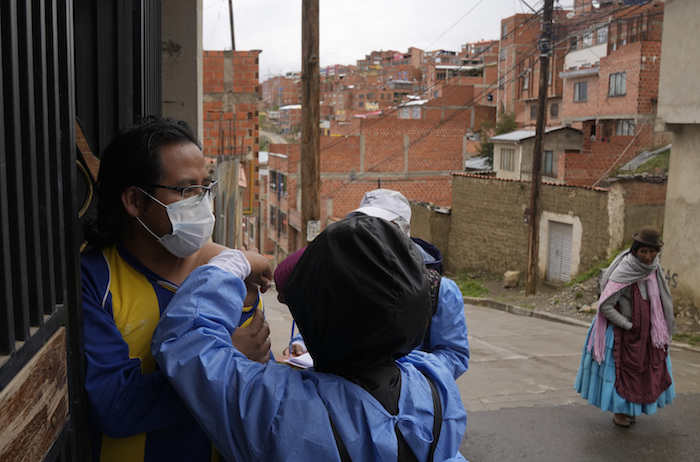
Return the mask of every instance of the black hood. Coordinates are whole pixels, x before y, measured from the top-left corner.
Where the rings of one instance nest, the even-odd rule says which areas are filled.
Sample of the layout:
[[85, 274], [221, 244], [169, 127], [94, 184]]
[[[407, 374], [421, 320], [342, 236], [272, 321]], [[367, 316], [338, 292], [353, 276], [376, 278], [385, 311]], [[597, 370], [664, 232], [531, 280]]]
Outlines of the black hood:
[[316, 370], [335, 373], [383, 365], [405, 355], [421, 343], [429, 322], [431, 307], [426, 270], [419, 252], [413, 243], [392, 224], [382, 219], [366, 216], [356, 216], [331, 225], [310, 244], [296, 265], [285, 287], [286, 300], [314, 360]]

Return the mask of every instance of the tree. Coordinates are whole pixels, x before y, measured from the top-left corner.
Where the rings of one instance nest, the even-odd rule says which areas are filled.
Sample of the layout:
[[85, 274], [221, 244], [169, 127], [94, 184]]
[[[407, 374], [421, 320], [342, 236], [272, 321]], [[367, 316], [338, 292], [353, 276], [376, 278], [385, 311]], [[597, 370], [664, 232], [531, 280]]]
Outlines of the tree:
[[511, 132], [516, 130], [518, 128], [514, 113], [503, 113], [499, 118], [495, 125], [488, 122], [483, 124], [480, 131], [480, 143], [478, 147], [479, 155], [488, 159], [488, 164], [493, 168], [493, 144], [488, 140], [493, 136]]

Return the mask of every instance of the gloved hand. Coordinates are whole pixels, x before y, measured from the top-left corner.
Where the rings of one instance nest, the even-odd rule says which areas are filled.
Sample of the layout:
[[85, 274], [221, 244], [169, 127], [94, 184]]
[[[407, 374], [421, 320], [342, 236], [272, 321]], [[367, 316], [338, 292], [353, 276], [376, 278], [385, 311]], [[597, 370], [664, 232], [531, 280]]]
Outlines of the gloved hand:
[[243, 251], [227, 248], [214, 257], [210, 259], [207, 264], [216, 266], [236, 276], [241, 279], [258, 285], [262, 293], [266, 292], [271, 286], [272, 274], [271, 266], [268, 259], [256, 252], [252, 251]]

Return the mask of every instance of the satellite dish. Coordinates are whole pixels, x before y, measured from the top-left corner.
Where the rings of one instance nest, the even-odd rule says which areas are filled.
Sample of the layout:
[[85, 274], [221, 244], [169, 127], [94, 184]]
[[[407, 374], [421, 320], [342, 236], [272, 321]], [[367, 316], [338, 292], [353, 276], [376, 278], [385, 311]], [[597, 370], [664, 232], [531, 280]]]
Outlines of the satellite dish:
[[592, 0], [591, 5], [592, 3], [592, 7], [596, 9], [600, 8], [600, 2], [597, 0]]
[[569, 12], [566, 14], [566, 18], [569, 19], [573, 18], [575, 15], [575, 13], [573, 12]]

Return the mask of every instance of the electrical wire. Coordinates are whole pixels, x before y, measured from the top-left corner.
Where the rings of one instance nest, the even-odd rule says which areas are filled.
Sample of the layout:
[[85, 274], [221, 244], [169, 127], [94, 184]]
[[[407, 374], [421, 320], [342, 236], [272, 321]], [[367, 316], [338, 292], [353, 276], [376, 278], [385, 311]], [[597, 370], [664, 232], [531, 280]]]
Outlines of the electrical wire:
[[[427, 130], [423, 135], [412, 141], [407, 146], [402, 149], [398, 150], [396, 154], [386, 156], [385, 159], [369, 167], [365, 171], [355, 175], [352, 179], [345, 181], [340, 185], [322, 196], [322, 198], [327, 198], [332, 197], [335, 193], [349, 184], [364, 177], [376, 172], [376, 169], [388, 162], [395, 160], [395, 158], [404, 154], [405, 150], [424, 139], [434, 131], [446, 124], [453, 119], [463, 111], [469, 109], [473, 103], [479, 99], [484, 97], [487, 89], [493, 88], [498, 84], [499, 86], [511, 83], [521, 76], [515, 75], [508, 80], [503, 82], [499, 82], [501, 75], [496, 80], [485, 88], [478, 97], [474, 97], [469, 101], [464, 104], [462, 108], [454, 112], [446, 118], [442, 119], [431, 129]], [[504, 74], [507, 75], [514, 71], [527, 60], [532, 58], [539, 52], [535, 44], [535, 49], [529, 54], [509, 68]], [[628, 19], [629, 14], [633, 13], [640, 9], [643, 5], [638, 5], [617, 18], [608, 23], [618, 22], [624, 19]], [[520, 28], [528, 24], [537, 15], [530, 15], [527, 19], [521, 23], [510, 33], [513, 34]], [[569, 40], [569, 36], [552, 44], [552, 50]], [[327, 151], [345, 140], [340, 140], [324, 147], [321, 151]], [[494, 46], [492, 45], [483, 51], [477, 54], [474, 58], [480, 56]], [[373, 123], [379, 123], [379, 121], [388, 116], [384, 116], [380, 118], [374, 119]], [[351, 136], [362, 129], [358, 129], [351, 132], [345, 136]], [[578, 29], [581, 24], [587, 24], [584, 22], [577, 22], [574, 27]], [[400, 109], [400, 106], [387, 114], [389, 115]], [[597, 22], [588, 20], [591, 25]], [[525, 31], [522, 31], [518, 34], [520, 35]]]

